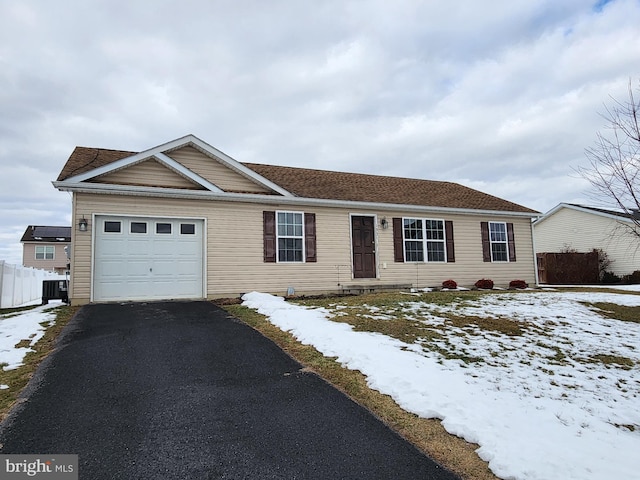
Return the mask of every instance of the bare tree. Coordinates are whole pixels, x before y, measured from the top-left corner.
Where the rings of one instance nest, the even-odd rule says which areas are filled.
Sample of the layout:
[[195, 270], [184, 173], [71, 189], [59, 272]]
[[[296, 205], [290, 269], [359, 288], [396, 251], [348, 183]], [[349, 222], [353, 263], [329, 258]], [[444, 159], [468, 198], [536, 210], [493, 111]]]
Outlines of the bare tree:
[[[624, 101], [619, 101], [613, 98], [611, 105], [605, 107], [605, 111], [600, 115], [607, 121], [606, 132], [597, 132], [597, 137], [593, 146], [586, 149], [585, 153], [590, 165], [578, 168], [578, 173], [591, 184], [598, 199], [622, 210], [633, 223], [625, 224], [633, 235], [640, 237], [640, 103], [637, 99], [630, 80], [628, 90], [628, 98]], [[636, 95], [640, 98], [640, 83]]]

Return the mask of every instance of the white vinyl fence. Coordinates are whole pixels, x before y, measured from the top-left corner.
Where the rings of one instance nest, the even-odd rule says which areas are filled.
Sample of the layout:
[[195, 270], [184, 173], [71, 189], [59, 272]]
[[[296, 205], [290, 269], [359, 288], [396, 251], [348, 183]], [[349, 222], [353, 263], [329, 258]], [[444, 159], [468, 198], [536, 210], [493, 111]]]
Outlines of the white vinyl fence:
[[0, 259], [0, 308], [10, 308], [25, 304], [42, 298], [42, 290], [43, 280], [63, 279], [64, 276], [48, 271], [16, 265], [9, 264]]

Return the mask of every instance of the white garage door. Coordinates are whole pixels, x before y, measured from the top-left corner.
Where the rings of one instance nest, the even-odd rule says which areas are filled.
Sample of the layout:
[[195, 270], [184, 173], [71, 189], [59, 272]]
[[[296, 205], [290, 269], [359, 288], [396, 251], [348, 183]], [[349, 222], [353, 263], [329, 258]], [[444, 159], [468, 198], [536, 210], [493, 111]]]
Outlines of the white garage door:
[[95, 239], [93, 287], [93, 301], [99, 301], [204, 298], [203, 265], [203, 257], [204, 221], [189, 219], [106, 216], [96, 216], [94, 225]]

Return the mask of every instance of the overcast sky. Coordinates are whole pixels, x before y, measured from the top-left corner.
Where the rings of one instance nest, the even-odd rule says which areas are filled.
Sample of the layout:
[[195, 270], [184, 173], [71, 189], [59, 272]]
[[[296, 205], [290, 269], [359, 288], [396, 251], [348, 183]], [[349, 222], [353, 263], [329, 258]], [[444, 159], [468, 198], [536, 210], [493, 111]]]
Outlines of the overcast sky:
[[454, 181], [544, 212], [561, 202], [595, 203], [585, 195], [587, 186], [573, 171], [587, 162], [583, 153], [606, 123], [599, 115], [612, 97], [625, 100], [630, 79], [636, 87], [640, 78], [640, 0], [429, 0], [425, 1], [395, 0], [271, 0], [0, 0], [0, 259], [19, 264], [22, 260], [20, 238], [28, 224], [63, 225], [70, 223], [71, 196], [51, 186], [75, 145], [141, 151], [191, 133], [239, 161]]

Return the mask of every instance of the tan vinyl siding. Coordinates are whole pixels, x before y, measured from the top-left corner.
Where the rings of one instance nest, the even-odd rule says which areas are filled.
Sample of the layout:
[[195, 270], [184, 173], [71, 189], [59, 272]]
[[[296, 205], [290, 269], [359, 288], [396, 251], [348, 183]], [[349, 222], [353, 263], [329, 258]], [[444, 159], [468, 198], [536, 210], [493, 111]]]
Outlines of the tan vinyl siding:
[[[64, 273], [66, 271], [67, 259], [64, 249], [66, 243], [56, 243], [36, 242], [26, 243], [23, 243], [23, 260], [22, 265], [26, 267], [31, 267], [60, 273]], [[36, 246], [46, 246], [54, 246], [54, 259], [36, 259]]]
[[269, 189], [257, 184], [214, 159], [209, 157], [193, 147], [187, 146], [168, 153], [169, 156], [208, 181], [224, 191], [231, 192], [258, 193], [272, 193]]
[[[533, 285], [535, 279], [530, 220], [515, 218], [506, 220], [514, 223], [517, 257], [517, 263], [483, 263], [480, 222], [504, 219], [467, 215], [436, 215], [422, 218], [437, 218], [454, 221], [456, 263], [394, 263], [392, 217], [403, 215], [398, 211], [353, 211], [342, 208], [279, 207], [256, 204], [215, 201], [88, 194], [77, 193], [73, 196], [76, 209], [73, 225], [83, 215], [91, 220], [93, 214], [101, 214], [204, 218], [206, 222], [206, 277], [208, 297], [234, 296], [254, 290], [284, 295], [291, 286], [300, 294], [335, 292], [352, 285], [410, 284], [415, 287], [440, 286], [443, 280], [452, 278], [462, 285], [471, 285], [481, 278], [491, 278], [497, 285], [506, 286], [511, 280], [522, 279]], [[316, 214], [317, 263], [263, 263], [263, 218], [261, 213], [265, 210], [303, 211]], [[351, 271], [351, 248], [350, 215], [376, 215], [378, 275], [377, 279], [353, 279]], [[72, 297], [74, 303], [85, 303], [90, 299], [92, 220], [88, 232], [75, 232]], [[380, 218], [386, 217], [390, 224], [387, 230], [380, 229]]]
[[[378, 228], [379, 275], [388, 283], [411, 283], [415, 288], [440, 287], [444, 280], [452, 279], [462, 286], [472, 287], [478, 279], [491, 278], [497, 286], [506, 287], [511, 280], [522, 279], [531, 285], [535, 285], [535, 272], [531, 231], [531, 221], [527, 218], [500, 218], [469, 215], [444, 215], [440, 214], [428, 215], [405, 214], [390, 212], [380, 212], [380, 216], [386, 217], [390, 224], [388, 230]], [[392, 217], [425, 218], [447, 220], [453, 221], [455, 258], [455, 262], [408, 262], [404, 263], [394, 262]], [[516, 246], [516, 262], [483, 262], [482, 246], [480, 225], [482, 221], [504, 221], [513, 223]]]
[[537, 252], [549, 252], [556, 253], [572, 249], [582, 253], [591, 251], [595, 248], [604, 250], [612, 262], [609, 270], [619, 276], [627, 274], [640, 269], [640, 239], [628, 233], [622, 223], [616, 219], [569, 208], [561, 208], [552, 215], [534, 225]]
[[144, 186], [201, 190], [203, 187], [171, 170], [157, 161], [150, 159], [120, 170], [93, 179], [90, 181], [97, 183]]

